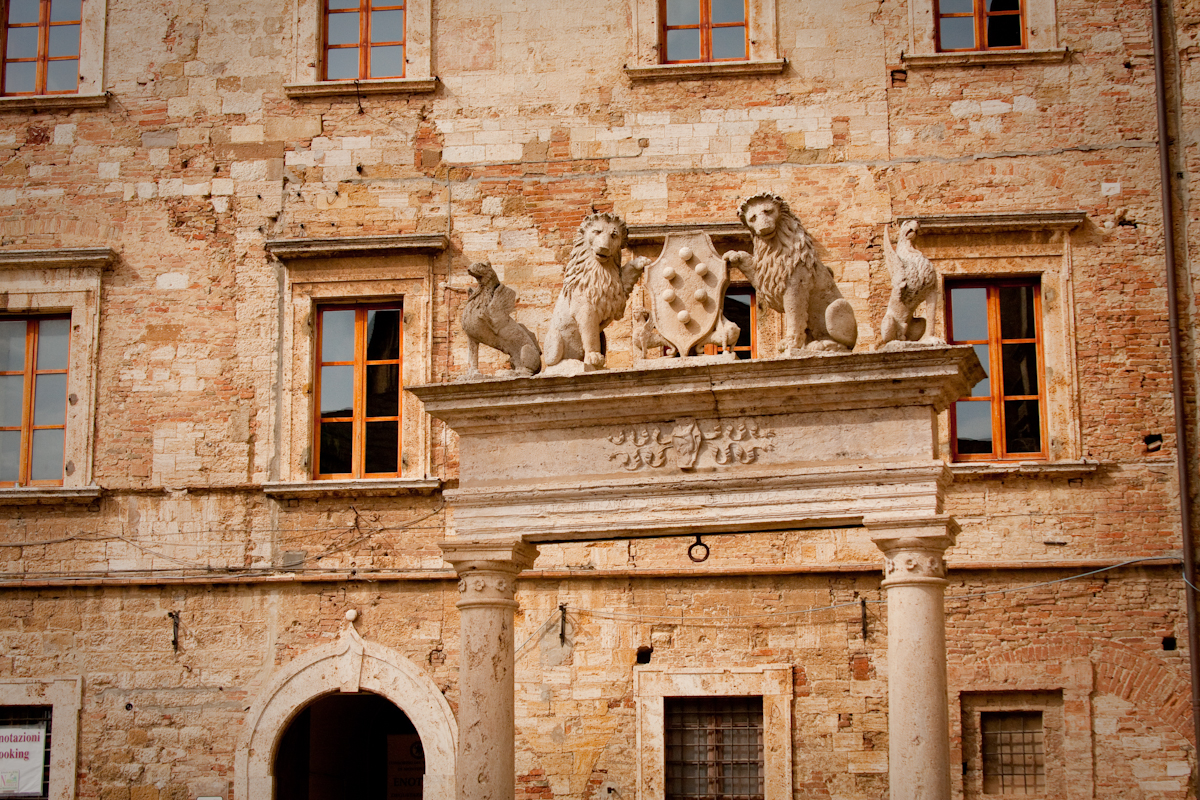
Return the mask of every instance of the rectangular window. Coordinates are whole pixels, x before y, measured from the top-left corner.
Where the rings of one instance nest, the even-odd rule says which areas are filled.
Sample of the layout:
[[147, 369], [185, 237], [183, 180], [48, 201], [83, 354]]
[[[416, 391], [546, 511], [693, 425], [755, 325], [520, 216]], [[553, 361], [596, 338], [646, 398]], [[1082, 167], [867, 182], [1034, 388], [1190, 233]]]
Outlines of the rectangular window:
[[1025, 796], [1046, 794], [1046, 784], [1043, 715], [1041, 711], [983, 711], [980, 716], [982, 747], [982, 785], [984, 794]]
[[324, 27], [323, 80], [335, 80], [401, 78], [405, 76], [405, 0], [325, 0], [323, 17]]
[[1025, 45], [1025, 32], [1023, 0], [936, 0], [936, 41], [941, 52], [1007, 49], [1022, 49]]
[[748, 56], [748, 32], [746, 0], [661, 0], [659, 8], [661, 57], [662, 63], [708, 62], [746, 60]]
[[0, 318], [0, 486], [62, 485], [63, 476], [67, 405], [68, 367], [70, 344], [70, 317]]
[[402, 305], [398, 301], [368, 306], [323, 308], [318, 311], [317, 349], [315, 459], [317, 478], [395, 477], [400, 474], [402, 363]]
[[664, 697], [666, 768], [666, 800], [760, 800], [764, 797], [763, 738], [763, 698], [752, 697]]
[[988, 377], [973, 388], [971, 396], [955, 402], [951, 414], [951, 442], [955, 460], [989, 460], [1042, 458], [1046, 457], [1040, 279], [991, 280], [947, 283], [947, 339], [952, 344], [972, 344]]
[[[726, 292], [722, 313], [724, 317], [739, 327], [739, 335], [736, 343], [731, 349], [739, 359], [751, 359], [757, 357], [757, 327], [756, 296], [754, 288], [747, 284], [732, 284]], [[705, 354], [711, 355], [722, 352], [720, 345], [708, 344], [705, 348]]]
[[0, 771], [0, 795], [35, 800], [49, 798], [50, 778], [52, 706], [0, 706], [0, 748], [27, 756], [23, 758], [5, 759], [6, 768]]
[[3, 95], [69, 94], [77, 92], [79, 84], [82, 13], [82, 0], [8, 0], [5, 8], [3, 52]]

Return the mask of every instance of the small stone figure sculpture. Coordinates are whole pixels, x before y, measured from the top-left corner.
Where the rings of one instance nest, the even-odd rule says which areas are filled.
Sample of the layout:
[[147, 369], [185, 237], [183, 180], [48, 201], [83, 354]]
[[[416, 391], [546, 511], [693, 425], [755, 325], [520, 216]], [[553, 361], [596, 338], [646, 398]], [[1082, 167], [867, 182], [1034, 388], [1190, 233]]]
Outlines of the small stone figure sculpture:
[[638, 257], [622, 265], [622, 252], [627, 236], [627, 226], [619, 216], [609, 213], [599, 213], [586, 216], [579, 228], [568, 263], [564, 269], [564, 284], [553, 311], [545, 342], [545, 363], [549, 368], [565, 360], [583, 361], [585, 371], [603, 368], [606, 360], [601, 348], [602, 331], [613, 321], [622, 317], [630, 294], [648, 261]]
[[632, 337], [635, 350], [645, 360], [650, 349], [662, 347], [667, 348], [667, 356], [674, 356], [677, 351], [666, 341], [655, 327], [651, 319], [650, 311], [646, 309], [640, 309], [635, 312], [634, 319], [635, 320]]
[[721, 353], [727, 355], [732, 352], [732, 348], [737, 344], [742, 329], [737, 324], [722, 315], [718, 320], [715, 330], [700, 344], [712, 344], [721, 348]]
[[813, 240], [781, 197], [767, 192], [745, 199], [739, 208], [739, 219], [752, 235], [754, 252], [733, 251], [725, 253], [727, 263], [740, 269], [755, 288], [759, 297], [767, 306], [783, 315], [784, 334], [778, 348], [783, 354], [799, 355], [803, 349], [809, 352], [835, 352], [852, 350], [857, 340], [857, 325], [852, 307], [842, 296], [834, 281], [832, 272], [818, 257]]
[[[936, 273], [930, 260], [914, 246], [913, 241], [919, 229], [919, 222], [910, 219], [902, 224], [894, 249], [890, 237], [890, 226], [885, 226], [884, 239], [885, 261], [892, 280], [892, 291], [886, 311], [880, 327], [880, 340], [875, 349], [880, 349], [894, 342], [893, 349], [925, 339], [927, 319], [913, 316], [918, 307], [930, 297], [936, 285]], [[941, 342], [930, 338], [924, 343], [937, 344]]]
[[480, 342], [509, 355], [511, 369], [520, 375], [532, 375], [541, 369], [541, 351], [533, 334], [525, 326], [512, 319], [517, 297], [511, 288], [501, 283], [494, 269], [488, 262], [477, 262], [468, 266], [468, 273], [477, 280], [477, 285], [470, 288], [461, 320], [462, 327], [468, 338], [468, 377], [480, 376], [478, 349]]

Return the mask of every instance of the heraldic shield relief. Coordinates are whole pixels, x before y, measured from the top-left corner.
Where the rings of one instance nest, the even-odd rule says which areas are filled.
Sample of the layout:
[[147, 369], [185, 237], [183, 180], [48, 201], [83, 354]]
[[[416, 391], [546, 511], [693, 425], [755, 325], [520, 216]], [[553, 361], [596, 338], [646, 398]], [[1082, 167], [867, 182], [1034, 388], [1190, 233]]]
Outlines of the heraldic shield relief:
[[689, 355], [692, 349], [707, 339], [721, 318], [724, 296], [729, 283], [725, 261], [715, 248], [709, 236], [702, 231], [668, 234], [661, 255], [645, 270], [645, 280], [653, 323], [664, 340], [670, 343], [681, 357]]

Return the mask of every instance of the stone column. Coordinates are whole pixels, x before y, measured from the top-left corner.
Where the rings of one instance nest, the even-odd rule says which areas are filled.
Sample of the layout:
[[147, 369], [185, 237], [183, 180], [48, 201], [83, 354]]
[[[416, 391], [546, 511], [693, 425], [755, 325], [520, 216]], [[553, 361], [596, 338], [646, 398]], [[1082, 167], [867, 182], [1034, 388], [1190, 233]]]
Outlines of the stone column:
[[885, 578], [881, 585], [886, 589], [888, 629], [889, 765], [890, 797], [894, 800], [950, 800], [949, 728], [944, 598], [946, 569], [943, 556], [946, 549], [953, 545], [959, 526], [947, 515], [904, 519], [879, 515], [864, 519], [873, 541], [885, 555]]
[[458, 714], [459, 737], [456, 782], [456, 800], [513, 800], [515, 793], [514, 649], [515, 582], [518, 574], [533, 564], [538, 548], [518, 540], [450, 540], [440, 543], [446, 560], [452, 564], [459, 577], [460, 642], [460, 700]]

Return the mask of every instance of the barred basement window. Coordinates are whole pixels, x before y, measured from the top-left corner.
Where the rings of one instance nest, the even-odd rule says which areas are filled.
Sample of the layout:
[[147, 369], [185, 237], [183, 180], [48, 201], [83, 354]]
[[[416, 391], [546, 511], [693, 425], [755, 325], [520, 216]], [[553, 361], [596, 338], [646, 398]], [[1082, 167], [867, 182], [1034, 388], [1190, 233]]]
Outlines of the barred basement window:
[[944, 52], [1007, 49], [1022, 49], [1025, 44], [1024, 10], [1022, 0], [936, 0], [936, 39], [939, 51]]
[[666, 762], [666, 800], [764, 800], [763, 699], [754, 697], [664, 697]]
[[984, 794], [1009, 795], [1044, 795], [1046, 791], [1043, 715], [1041, 711], [984, 711], [980, 716], [982, 743], [983, 788]]
[[394, 477], [400, 474], [401, 417], [402, 307], [398, 302], [355, 307], [325, 307], [318, 314], [315, 454], [316, 478]]
[[0, 318], [0, 486], [61, 485], [63, 480], [66, 425], [70, 326], [70, 316]]
[[[20, 770], [0, 772], [0, 795], [18, 797], [28, 800], [43, 800], [49, 797], [52, 723], [52, 706], [0, 706], [0, 749], [33, 752], [40, 746], [42, 759], [40, 764], [25, 764], [19, 759], [6, 759], [7, 765], [20, 764]], [[8, 741], [9, 737], [28, 741], [31, 733], [35, 736], [41, 732], [41, 744], [25, 744], [18, 741]]]
[[324, 24], [324, 80], [336, 80], [400, 78], [405, 77], [405, 22], [406, 10], [404, 0], [326, 0], [323, 18]]
[[746, 0], [660, 0], [662, 63], [712, 62], [721, 61], [744, 60], [748, 58], [748, 33]]
[[5, 6], [3, 53], [3, 95], [63, 94], [76, 93], [79, 85], [82, 8], [81, 0], [8, 0]]

